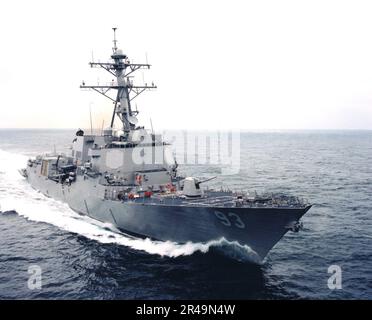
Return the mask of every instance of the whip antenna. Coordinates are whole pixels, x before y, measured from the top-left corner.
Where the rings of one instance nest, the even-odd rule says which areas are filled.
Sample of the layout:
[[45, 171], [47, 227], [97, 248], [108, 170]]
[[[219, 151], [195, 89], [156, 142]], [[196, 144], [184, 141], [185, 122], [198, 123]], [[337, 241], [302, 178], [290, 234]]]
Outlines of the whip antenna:
[[117, 28], [115, 27], [112, 28], [114, 35], [113, 44], [114, 42], [113, 52], [115, 53], [117, 49], [117, 46], [116, 33]]
[[93, 135], [92, 122], [92, 118], [91, 107], [91, 103], [89, 107], [90, 115], [90, 123], [91, 131], [91, 135]]

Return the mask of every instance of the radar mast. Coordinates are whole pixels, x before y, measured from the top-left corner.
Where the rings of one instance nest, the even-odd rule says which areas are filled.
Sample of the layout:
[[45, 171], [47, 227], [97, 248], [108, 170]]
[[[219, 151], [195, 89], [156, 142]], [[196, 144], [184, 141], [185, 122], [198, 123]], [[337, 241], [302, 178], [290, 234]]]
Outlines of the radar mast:
[[[149, 64], [139, 64], [131, 63], [129, 59], [117, 45], [116, 33], [117, 27], [113, 28], [113, 53], [110, 62], [95, 62], [93, 61], [89, 63], [91, 67], [101, 68], [105, 70], [115, 77], [116, 81], [112, 81], [111, 83], [104, 85], [86, 85], [84, 80], [80, 88], [85, 89], [91, 89], [99, 93], [109, 99], [114, 103], [114, 107], [110, 127], [113, 128], [115, 117], [116, 116], [120, 119], [124, 133], [124, 137], [127, 138], [130, 131], [136, 128], [138, 110], [132, 110], [131, 103], [136, 97], [146, 90], [158, 88], [154, 84], [148, 85], [145, 83], [142, 85], [135, 85], [131, 79], [132, 78], [131, 74], [140, 69], [150, 69], [151, 65]], [[109, 94], [114, 91], [116, 92], [116, 97], [113, 97]]]

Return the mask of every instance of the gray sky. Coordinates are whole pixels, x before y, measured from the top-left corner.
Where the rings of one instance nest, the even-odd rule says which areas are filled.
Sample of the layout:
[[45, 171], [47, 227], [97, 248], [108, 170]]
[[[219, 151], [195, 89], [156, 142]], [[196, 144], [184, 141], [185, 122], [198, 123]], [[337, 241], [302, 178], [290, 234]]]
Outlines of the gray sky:
[[[108, 124], [113, 104], [93, 92], [83, 92], [78, 88], [82, 80], [93, 83], [110, 81], [105, 72], [88, 66], [93, 50], [95, 60], [107, 60], [112, 51], [112, 26], [118, 27], [119, 47], [135, 62], [145, 62], [146, 51], [153, 68], [144, 75], [145, 82], [154, 81], [158, 86], [157, 91], [145, 93], [137, 101], [141, 123], [148, 127], [150, 116], [156, 129], [316, 129], [372, 129], [372, 1], [234, 1], [193, 1], [126, 1], [24, 1], [13, 0], [2, 4], [0, 15], [0, 128], [30, 127], [35, 128], [73, 128], [89, 126], [89, 105], [91, 105], [95, 127], [100, 127], [104, 118]], [[141, 83], [143, 78], [140, 71], [136, 79]]]

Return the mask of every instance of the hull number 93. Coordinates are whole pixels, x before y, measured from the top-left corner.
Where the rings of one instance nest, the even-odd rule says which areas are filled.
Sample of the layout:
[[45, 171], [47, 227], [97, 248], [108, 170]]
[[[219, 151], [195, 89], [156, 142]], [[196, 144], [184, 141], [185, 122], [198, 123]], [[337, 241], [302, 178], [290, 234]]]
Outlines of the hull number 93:
[[229, 213], [225, 214], [219, 211], [214, 211], [215, 216], [217, 217], [222, 224], [228, 227], [234, 226], [241, 229], [245, 228], [245, 224], [244, 223], [238, 215], [232, 212], [227, 212]]

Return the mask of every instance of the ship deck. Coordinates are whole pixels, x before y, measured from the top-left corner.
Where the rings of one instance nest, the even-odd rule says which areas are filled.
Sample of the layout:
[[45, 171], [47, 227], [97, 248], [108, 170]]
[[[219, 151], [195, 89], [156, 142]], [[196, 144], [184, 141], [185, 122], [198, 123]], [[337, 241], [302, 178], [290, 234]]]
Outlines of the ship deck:
[[202, 197], [193, 198], [184, 196], [176, 193], [164, 194], [154, 194], [150, 197], [140, 197], [132, 199], [124, 199], [123, 202], [136, 204], [173, 206], [188, 207], [193, 207], [236, 208], [272, 208], [303, 209], [310, 205], [296, 198], [292, 198], [288, 201], [281, 200], [280, 202], [278, 198], [264, 198], [252, 199], [248, 201], [245, 199], [238, 199], [236, 193], [225, 191], [206, 191]]

